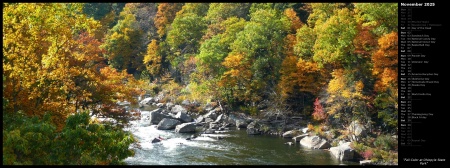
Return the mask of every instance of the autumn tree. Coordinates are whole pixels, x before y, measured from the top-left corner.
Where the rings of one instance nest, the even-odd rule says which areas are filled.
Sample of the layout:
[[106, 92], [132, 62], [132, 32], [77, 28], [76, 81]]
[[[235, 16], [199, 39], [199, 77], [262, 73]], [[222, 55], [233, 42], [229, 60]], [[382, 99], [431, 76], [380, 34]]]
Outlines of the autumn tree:
[[183, 4], [181, 3], [160, 3], [158, 6], [158, 10], [154, 19], [154, 23], [157, 29], [157, 34], [158, 32], [159, 37], [165, 39], [165, 36], [171, 24], [175, 18], [177, 12], [182, 9]]
[[245, 20], [249, 20], [249, 9], [251, 5], [250, 3], [211, 3], [206, 16], [204, 18], [208, 25], [208, 27], [205, 34], [202, 39], [204, 40], [212, 38], [213, 36], [218, 34], [223, 33], [226, 27], [221, 23], [231, 17], [241, 18]]
[[291, 28], [290, 26], [289, 32], [285, 39], [286, 41], [287, 46], [286, 47], [286, 54], [289, 55], [293, 55], [294, 53], [294, 46], [296, 43], [296, 36], [297, 30], [301, 28], [303, 25], [296, 13], [292, 8], [289, 8], [284, 11], [284, 15], [286, 15], [289, 20], [290, 24], [291, 22]]
[[223, 88], [224, 90], [223, 94], [227, 102], [233, 105], [235, 102], [242, 101], [249, 101], [253, 96], [257, 96], [251, 92], [250, 92], [249, 88], [251, 88], [250, 83], [251, 85], [250, 81], [252, 74], [250, 70], [251, 63], [247, 62], [242, 54], [238, 54], [232, 55], [231, 54], [227, 56], [222, 64], [228, 69], [221, 77], [219, 83], [219, 87]]
[[155, 76], [160, 74], [161, 70], [161, 55], [159, 52], [159, 47], [156, 40], [152, 40], [151, 44], [150, 42], [147, 48], [147, 53], [144, 57], [144, 64], [145, 64], [147, 69], [152, 76]]
[[312, 114], [314, 120], [318, 121], [322, 121], [326, 119], [327, 117], [323, 107], [320, 102], [319, 99], [320, 98], [316, 98], [314, 102], [314, 112]]
[[[11, 113], [16, 113], [20, 111], [29, 116], [37, 116], [42, 117], [45, 112], [51, 112], [52, 122], [57, 125], [58, 131], [62, 128], [68, 114], [77, 112], [81, 108], [86, 109], [111, 98], [110, 94], [103, 93], [101, 87], [106, 87], [99, 71], [102, 67], [102, 56], [103, 50], [99, 49], [100, 42], [94, 38], [94, 32], [99, 23], [81, 14], [81, 4], [40, 4], [5, 4], [5, 13], [9, 15], [3, 19], [3, 32], [4, 36], [3, 51], [4, 55], [3, 70], [6, 77], [4, 97], [10, 101], [5, 110]], [[126, 89], [114, 90], [114, 94], [119, 93], [134, 94], [126, 91], [135, 90], [131, 86]], [[53, 13], [52, 17], [47, 16], [49, 12]], [[18, 18], [22, 22], [17, 22]]]
[[130, 73], [135, 73], [136, 71], [140, 71], [144, 68], [142, 63], [143, 57], [141, 53], [143, 49], [141, 45], [140, 45], [143, 41], [142, 36], [143, 32], [140, 27], [136, 19], [129, 6], [126, 6], [120, 14], [120, 18], [118, 22], [108, 33], [105, 41], [102, 46], [106, 51], [105, 56], [108, 60], [108, 62], [111, 66], [120, 70], [126, 70]]
[[314, 45], [314, 54], [313, 59], [318, 62], [320, 66], [324, 66], [326, 64], [331, 64], [336, 63], [341, 64], [350, 63], [356, 60], [352, 54], [354, 49], [352, 43], [352, 42], [356, 34], [356, 22], [353, 16], [353, 12], [347, 8], [343, 8], [341, 9], [336, 9], [335, 14], [331, 16], [324, 22], [320, 24], [316, 23], [315, 30], [317, 37], [316, 41]]
[[245, 25], [244, 29], [236, 35], [236, 40], [231, 45], [232, 52], [240, 53], [244, 53], [245, 60], [252, 61], [251, 68], [252, 73], [251, 84], [252, 88], [248, 88], [244, 91], [256, 92], [263, 93], [254, 98], [253, 102], [270, 93], [270, 89], [276, 85], [279, 76], [278, 72], [284, 55], [284, 38], [291, 25], [285, 15], [272, 9], [260, 9], [250, 14], [251, 16], [250, 22]]
[[373, 65], [373, 74], [377, 76], [377, 81], [375, 85], [375, 91], [385, 91], [387, 87], [393, 88], [397, 88], [398, 63], [398, 36], [396, 32], [391, 33], [387, 34], [382, 37], [378, 40], [379, 49], [374, 53], [372, 57]]

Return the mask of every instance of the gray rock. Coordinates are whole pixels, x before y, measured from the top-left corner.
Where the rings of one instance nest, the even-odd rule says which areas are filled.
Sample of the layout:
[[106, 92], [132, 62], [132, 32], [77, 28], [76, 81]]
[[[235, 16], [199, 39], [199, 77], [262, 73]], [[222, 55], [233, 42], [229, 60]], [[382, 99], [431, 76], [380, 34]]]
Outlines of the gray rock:
[[117, 104], [120, 106], [129, 106], [132, 104], [130, 102], [126, 101], [120, 102], [122, 101], [118, 101]]
[[195, 121], [198, 123], [204, 122], [205, 120], [206, 119], [202, 116], [199, 116]]
[[216, 106], [214, 106], [210, 103], [208, 103], [206, 104], [204, 109], [207, 111], [209, 111], [213, 110]]
[[181, 120], [180, 121], [185, 123], [187, 122], [191, 122], [192, 120], [192, 118], [184, 112], [178, 112], [175, 117], [175, 119]]
[[153, 138], [151, 142], [152, 143], [156, 143], [161, 141], [161, 140], [157, 138]]
[[372, 165], [372, 160], [362, 160], [361, 162], [360, 160], [360, 165]]
[[173, 129], [177, 126], [175, 125], [178, 125], [182, 123], [178, 120], [174, 119], [165, 118], [163, 119], [162, 119], [159, 123], [157, 127], [158, 130], [166, 130]]
[[330, 138], [333, 139], [336, 137], [336, 133], [332, 131], [328, 131], [324, 132], [325, 135]]
[[294, 130], [289, 130], [291, 131], [288, 131], [282, 134], [284, 135], [281, 135], [285, 138], [292, 138], [294, 136], [295, 132]]
[[293, 142], [287, 142], [284, 144], [291, 145], [289, 146], [293, 145]]
[[307, 133], [309, 129], [306, 127], [304, 128], [299, 129], [304, 133]]
[[347, 142], [340, 145], [336, 147], [331, 147], [330, 150], [331, 154], [336, 158], [341, 161], [353, 160], [354, 158], [354, 149], [351, 148], [350, 145], [351, 142]]
[[159, 111], [155, 111], [155, 110], [149, 113], [151, 114], [149, 115], [150, 117], [149, 119], [151, 124], [159, 124], [160, 121], [165, 118], [167, 118], [169, 117], [165, 115], [160, 113]]
[[167, 110], [171, 110], [174, 106], [174, 104], [170, 102], [166, 103], [166, 108]]
[[204, 131], [204, 134], [214, 134], [215, 132], [215, 130], [213, 129], [208, 129]]
[[225, 116], [224, 118], [224, 114], [220, 114], [216, 119], [215, 122], [219, 122], [223, 120], [224, 120]]
[[366, 133], [366, 129], [361, 123], [360, 125], [359, 121], [354, 121], [349, 125], [348, 130], [352, 133], [357, 137], [361, 136], [365, 136], [367, 132]]
[[218, 129], [219, 127], [219, 123], [215, 122], [210, 122], [209, 125], [209, 129]]
[[300, 144], [307, 147], [314, 149], [323, 149], [331, 147], [331, 146], [326, 140], [319, 138], [321, 137], [315, 136], [307, 136], [300, 140]]
[[214, 121], [214, 120], [210, 118], [205, 118], [205, 123], [215, 122]]
[[150, 97], [146, 98], [140, 101], [139, 104], [145, 106], [147, 106], [152, 105], [150, 104], [154, 102], [154, 98], [153, 97]]
[[176, 113], [180, 112], [187, 113], [187, 110], [183, 107], [179, 105], [176, 105], [172, 107], [171, 110], [172, 113]]
[[188, 100], [183, 100], [181, 104], [181, 105], [185, 105], [186, 106], [190, 105], [190, 101]]
[[236, 127], [241, 128], [246, 128], [248, 124], [247, 123], [245, 120], [241, 119], [237, 119], [236, 122]]
[[165, 104], [164, 106], [164, 103], [158, 103], [155, 105], [159, 108], [164, 108]]
[[214, 120], [217, 118], [217, 114], [216, 114], [215, 110], [211, 110], [213, 111], [210, 111], [206, 114], [203, 116], [206, 118], [210, 118]]
[[292, 138], [295, 142], [298, 142], [305, 137], [309, 135], [307, 134], [301, 134], [303, 135], [299, 135]]
[[256, 121], [251, 122], [247, 127], [247, 130], [246, 131], [248, 135], [257, 135], [261, 134], [260, 128], [260, 124]]
[[182, 133], [186, 133], [195, 132], [195, 130], [196, 126], [192, 123], [182, 123], [184, 124], [177, 125], [175, 129], [175, 132]]

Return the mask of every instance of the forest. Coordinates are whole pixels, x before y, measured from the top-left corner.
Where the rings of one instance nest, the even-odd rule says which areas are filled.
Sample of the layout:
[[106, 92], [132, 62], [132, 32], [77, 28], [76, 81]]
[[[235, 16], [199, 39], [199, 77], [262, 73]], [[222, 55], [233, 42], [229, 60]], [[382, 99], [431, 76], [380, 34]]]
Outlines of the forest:
[[203, 113], [204, 104], [219, 103], [228, 112], [235, 112], [261, 118], [301, 116], [309, 121], [308, 128], [325, 137], [324, 130], [333, 130], [344, 140], [350, 133], [344, 129], [356, 120], [370, 130], [364, 137], [353, 140], [353, 148], [365, 159], [397, 161], [398, 153], [397, 135], [398, 105], [398, 34], [398, 3], [3, 3], [3, 164], [49, 165], [112, 164], [125, 164], [121, 161], [134, 153], [129, 147], [136, 141], [131, 134], [111, 125], [90, 120], [89, 112], [117, 116], [117, 102], [129, 101], [135, 105], [137, 96], [163, 94], [164, 98], [159, 102], [172, 102], [179, 104], [186, 99], [199, 105], [188, 108], [192, 112]]

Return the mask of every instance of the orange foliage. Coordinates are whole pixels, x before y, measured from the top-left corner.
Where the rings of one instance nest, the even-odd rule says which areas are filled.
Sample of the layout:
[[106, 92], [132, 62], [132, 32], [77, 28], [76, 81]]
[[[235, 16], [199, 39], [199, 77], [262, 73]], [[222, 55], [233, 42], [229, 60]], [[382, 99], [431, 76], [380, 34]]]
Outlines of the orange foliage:
[[[250, 68], [251, 64], [246, 61], [245, 60], [243, 55], [241, 54], [237, 54], [231, 55], [231, 54], [227, 56], [222, 64], [224, 66], [228, 69], [222, 76], [218, 84], [220, 88], [221, 87], [222, 87], [233, 90], [241, 90], [245, 88], [248, 90], [251, 90], [251, 80], [252, 74]], [[249, 97], [245, 97], [244, 94], [246, 93], [239, 92], [235, 92], [233, 96], [239, 99], [244, 100], [249, 99]]]
[[355, 37], [353, 41], [353, 43], [355, 47], [354, 53], [362, 55], [364, 57], [370, 57], [371, 52], [373, 48], [377, 45], [376, 39], [372, 32], [371, 31], [372, 27], [366, 26], [362, 26], [362, 24], [357, 24], [357, 30], [358, 34]]
[[281, 74], [281, 80], [279, 84], [281, 91], [282, 96], [286, 97], [296, 92], [308, 92], [313, 94], [317, 94], [324, 85], [325, 87], [327, 76], [325, 70], [319, 68], [317, 63], [303, 60], [304, 59], [299, 59], [295, 56], [289, 56], [284, 59], [280, 72]]
[[375, 84], [375, 91], [383, 91], [390, 87], [397, 88], [398, 66], [398, 37], [397, 32], [392, 32], [381, 37], [378, 41], [379, 48], [372, 56], [373, 65], [373, 69], [372, 73], [378, 78]]
[[181, 11], [182, 4], [178, 3], [162, 3], [158, 5], [158, 10], [154, 19], [154, 23], [156, 28], [158, 29], [157, 32], [159, 34], [160, 38], [164, 36], [167, 32], [167, 28], [168, 28], [175, 18], [176, 14], [180, 9]]
[[290, 31], [291, 33], [295, 34], [298, 28], [299, 29], [302, 25], [303, 27], [303, 24], [299, 18], [297, 17], [297, 13], [291, 8], [289, 8], [285, 10], [284, 13], [288, 18], [291, 24]]

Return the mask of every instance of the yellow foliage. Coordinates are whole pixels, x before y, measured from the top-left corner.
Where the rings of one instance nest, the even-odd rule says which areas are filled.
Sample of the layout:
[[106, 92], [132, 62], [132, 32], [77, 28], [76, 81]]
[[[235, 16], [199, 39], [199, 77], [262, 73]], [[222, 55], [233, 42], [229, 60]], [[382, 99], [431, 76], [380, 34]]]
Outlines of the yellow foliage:
[[152, 40], [151, 43], [150, 42], [147, 49], [147, 53], [144, 57], [144, 59], [143, 61], [147, 69], [151, 75], [157, 75], [160, 73], [161, 69], [161, 60], [162, 58], [160, 54], [159, 53], [159, 47], [156, 40]]
[[343, 69], [334, 69], [332, 73], [333, 79], [329, 82], [327, 90], [330, 94], [337, 94], [345, 89], [345, 82], [343, 78]]

